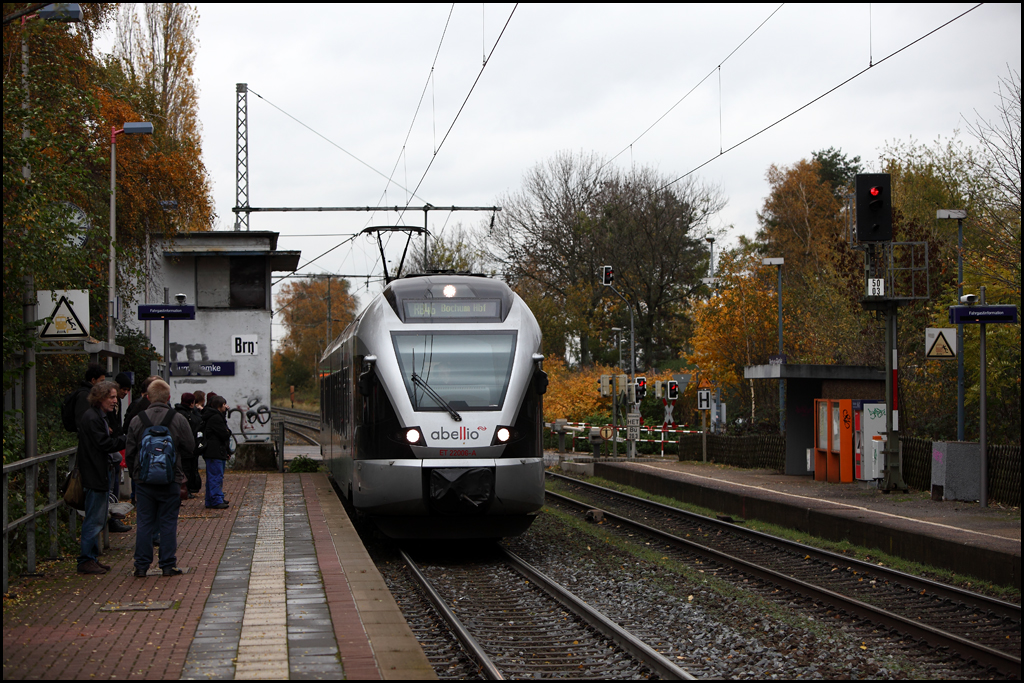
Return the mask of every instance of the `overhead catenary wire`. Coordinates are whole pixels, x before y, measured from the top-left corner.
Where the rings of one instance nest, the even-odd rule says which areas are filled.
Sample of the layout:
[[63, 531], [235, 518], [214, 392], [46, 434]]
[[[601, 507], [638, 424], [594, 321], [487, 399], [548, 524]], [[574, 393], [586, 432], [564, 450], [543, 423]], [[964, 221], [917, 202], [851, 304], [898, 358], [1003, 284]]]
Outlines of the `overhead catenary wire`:
[[414, 197], [425, 179], [445, 142], [448, 138], [473, 93], [493, 55], [518, 7], [518, 2], [513, 7], [505, 23], [490, 52], [486, 56], [480, 69], [460, 107], [448, 129], [432, 155], [430, 161], [427, 166], [412, 193]]
[[[596, 170], [599, 171], [627, 151], [631, 151], [632, 146], [642, 138], [663, 120], [709, 78], [718, 71], [720, 79], [720, 68], [747, 42], [786, 4], [782, 3], [727, 55], [697, 83], [642, 132], [631, 142]], [[721, 82], [719, 87], [721, 94]]]
[[[344, 148], [339, 145], [293, 115], [286, 111], [255, 91], [249, 86], [248, 91], [294, 121], [339, 150], [375, 173], [386, 179], [390, 182], [395, 182], [386, 175]], [[404, 186], [401, 189], [408, 191]], [[412, 197], [416, 197], [415, 192]]]
[[965, 16], [976, 9], [981, 7], [983, 3], [979, 3], [965, 11], [879, 60], [858, 72], [801, 106], [716, 155], [713, 156], [684, 174], [671, 181], [659, 189], [659, 192], [686, 178], [715, 160], [750, 141], [844, 86], [870, 70], [879, 66], [886, 61]]
[[[372, 169], [387, 180], [386, 184], [381, 196], [378, 200], [377, 207], [379, 207], [386, 198], [389, 187], [393, 183], [405, 191], [407, 195], [406, 205], [400, 214], [399, 218], [399, 222], [403, 219], [404, 213], [412, 199], [417, 198], [415, 191], [408, 190], [407, 181], [404, 186], [394, 183], [393, 177], [399, 165], [406, 156], [406, 148], [427, 91], [428, 86], [432, 86], [434, 82], [436, 65], [450, 22], [455, 5], [453, 3], [451, 7], [432, 63], [426, 80], [400, 151], [390, 175], [386, 176], [375, 169]], [[355, 235], [348, 240], [342, 242], [321, 254], [310, 261], [306, 262], [302, 267], [307, 266], [325, 256], [355, 237]], [[382, 263], [380, 255], [377, 255], [370, 270], [376, 269], [378, 263]], [[369, 226], [373, 219], [374, 212], [372, 212], [364, 228]], [[429, 203], [419, 197], [425, 204]], [[327, 140], [327, 138], [321, 135], [323, 139]], [[274, 284], [281, 281], [279, 279]]]

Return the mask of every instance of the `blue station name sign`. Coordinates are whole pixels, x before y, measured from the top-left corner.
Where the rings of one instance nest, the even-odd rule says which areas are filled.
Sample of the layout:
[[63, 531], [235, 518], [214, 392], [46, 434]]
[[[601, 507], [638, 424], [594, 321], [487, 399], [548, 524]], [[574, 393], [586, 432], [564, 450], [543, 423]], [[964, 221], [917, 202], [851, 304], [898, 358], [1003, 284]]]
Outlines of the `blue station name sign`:
[[949, 306], [949, 323], [954, 324], [973, 324], [1006, 323], [1014, 324], [1018, 323], [1018, 308], [1013, 305], [978, 305], [974, 306]]
[[140, 304], [138, 307], [138, 318], [140, 321], [145, 320], [195, 320], [195, 305], [161, 304]]

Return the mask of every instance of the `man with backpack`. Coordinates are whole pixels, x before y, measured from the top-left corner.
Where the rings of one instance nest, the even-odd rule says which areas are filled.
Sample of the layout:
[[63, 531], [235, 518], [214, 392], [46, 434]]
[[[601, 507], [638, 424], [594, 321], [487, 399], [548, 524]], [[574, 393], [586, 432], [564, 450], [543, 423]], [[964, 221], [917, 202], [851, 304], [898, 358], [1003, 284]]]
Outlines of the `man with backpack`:
[[150, 406], [131, 422], [128, 429], [126, 459], [136, 487], [137, 531], [134, 561], [136, 577], [144, 578], [153, 560], [153, 540], [155, 531], [160, 537], [159, 565], [164, 576], [175, 576], [183, 573], [176, 565], [177, 542], [176, 537], [182, 487], [186, 480], [182, 465], [183, 458], [191, 457], [194, 450], [194, 439], [189, 421], [170, 407], [170, 387], [159, 378], [150, 383], [147, 390]]

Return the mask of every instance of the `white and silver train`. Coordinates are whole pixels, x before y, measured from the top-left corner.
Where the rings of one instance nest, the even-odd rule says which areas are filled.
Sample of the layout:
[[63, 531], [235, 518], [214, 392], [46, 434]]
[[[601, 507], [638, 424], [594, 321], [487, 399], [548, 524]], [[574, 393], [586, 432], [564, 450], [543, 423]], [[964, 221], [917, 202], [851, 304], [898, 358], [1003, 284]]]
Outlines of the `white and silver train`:
[[519, 534], [527, 529], [544, 503], [542, 431], [542, 398], [548, 384], [542, 368], [541, 335], [537, 320], [522, 299], [503, 283], [483, 276], [432, 274], [407, 277], [391, 282], [325, 351], [320, 364], [321, 440], [324, 457], [339, 488], [359, 514], [369, 517], [383, 533], [394, 538], [494, 538]]

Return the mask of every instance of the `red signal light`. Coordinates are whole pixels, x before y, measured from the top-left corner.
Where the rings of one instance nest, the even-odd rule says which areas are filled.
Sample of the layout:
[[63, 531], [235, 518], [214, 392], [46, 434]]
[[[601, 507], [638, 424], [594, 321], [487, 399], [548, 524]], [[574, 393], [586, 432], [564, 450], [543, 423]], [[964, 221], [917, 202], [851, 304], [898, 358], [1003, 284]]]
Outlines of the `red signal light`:
[[882, 191], [882, 188], [875, 186], [877, 187], [872, 187], [869, 192], [870, 192], [871, 196], [876, 197], [880, 195]]

